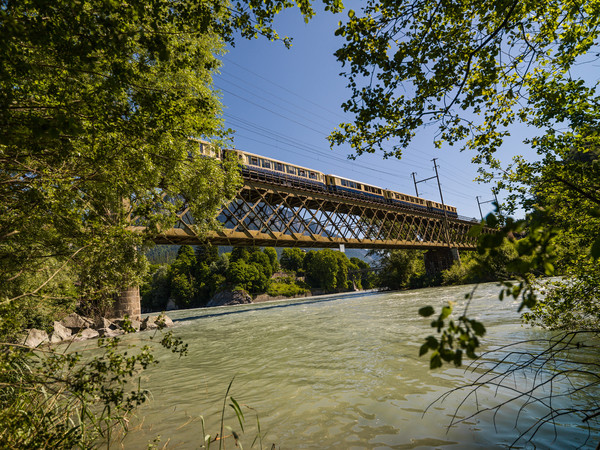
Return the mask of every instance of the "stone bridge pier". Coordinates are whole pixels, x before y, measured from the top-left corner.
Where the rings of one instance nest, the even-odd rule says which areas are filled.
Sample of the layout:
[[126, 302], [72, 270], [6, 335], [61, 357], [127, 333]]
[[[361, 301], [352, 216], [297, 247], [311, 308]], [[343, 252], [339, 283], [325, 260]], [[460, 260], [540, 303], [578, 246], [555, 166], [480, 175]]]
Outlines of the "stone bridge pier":
[[113, 317], [123, 317], [127, 315], [134, 320], [141, 320], [141, 307], [139, 286], [135, 285], [123, 289], [116, 297], [113, 306]]
[[450, 268], [455, 261], [460, 262], [460, 256], [457, 248], [438, 248], [429, 250], [424, 255], [424, 262], [427, 275], [435, 275], [442, 271]]

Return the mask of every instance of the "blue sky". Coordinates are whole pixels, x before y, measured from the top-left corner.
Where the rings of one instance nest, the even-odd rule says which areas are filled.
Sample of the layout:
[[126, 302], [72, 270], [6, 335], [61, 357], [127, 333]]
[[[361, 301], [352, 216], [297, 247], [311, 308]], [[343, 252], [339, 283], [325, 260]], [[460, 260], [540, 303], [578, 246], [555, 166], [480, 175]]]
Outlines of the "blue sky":
[[[346, 159], [351, 149], [342, 147], [330, 149], [326, 136], [341, 122], [351, 120], [342, 110], [340, 105], [348, 98], [350, 91], [346, 89], [346, 79], [338, 74], [344, 70], [332, 54], [342, 45], [342, 40], [334, 36], [338, 21], [346, 18], [346, 14], [319, 13], [306, 25], [297, 11], [288, 11], [278, 16], [275, 23], [278, 34], [293, 37], [293, 47], [287, 50], [281, 42], [270, 42], [265, 39], [249, 41], [239, 39], [223, 58], [222, 73], [215, 78], [215, 85], [222, 93], [226, 126], [235, 130], [234, 143], [236, 148], [316, 169], [322, 172], [335, 174], [400, 192], [415, 194], [411, 173], [416, 172], [417, 181], [434, 176], [432, 158], [437, 158], [445, 204], [456, 206], [460, 215], [479, 218], [476, 196], [480, 196], [480, 201], [492, 200], [491, 185], [476, 183], [477, 167], [470, 162], [472, 155], [452, 147], [435, 149], [433, 145], [435, 127], [424, 128], [405, 151], [401, 160], [391, 158], [384, 160], [381, 154], [364, 155], [354, 161]], [[507, 161], [515, 154], [528, 154], [528, 147], [522, 143], [527, 130], [517, 130], [516, 135], [507, 141], [499, 154], [502, 161]], [[439, 201], [439, 192], [435, 179], [418, 185], [420, 197]], [[484, 215], [493, 209], [491, 202], [481, 206]], [[499, 196], [501, 202], [503, 197], [502, 191]]]

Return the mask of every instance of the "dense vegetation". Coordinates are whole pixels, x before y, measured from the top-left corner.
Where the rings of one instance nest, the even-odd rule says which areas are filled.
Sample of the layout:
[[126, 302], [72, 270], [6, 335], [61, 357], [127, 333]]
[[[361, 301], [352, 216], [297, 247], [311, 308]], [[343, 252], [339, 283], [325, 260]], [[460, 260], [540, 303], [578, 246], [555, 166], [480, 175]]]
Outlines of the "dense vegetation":
[[[148, 266], [140, 252], [159, 229], [172, 226], [178, 212], [189, 207], [200, 233], [215, 226], [215, 209], [234, 193], [240, 177], [228, 162], [223, 167], [199, 156], [189, 136], [225, 140], [219, 100], [212, 87], [212, 75], [219, 66], [218, 55], [233, 36], [279, 38], [271, 26], [274, 14], [295, 4], [286, 0], [230, 2], [204, 0], [101, 2], [90, 0], [6, 0], [0, 9], [0, 368], [1, 447], [89, 447], [100, 434], [106, 435], [143, 396], [143, 390], [127, 397], [122, 381], [150, 363], [146, 350], [128, 359], [116, 352], [116, 341], [102, 343], [105, 357], [82, 367], [81, 355], [41, 355], [19, 347], [23, 327], [49, 327], [52, 320], [75, 308], [105, 314], [118, 290], [141, 281]], [[600, 329], [600, 197], [600, 100], [596, 78], [586, 79], [579, 67], [597, 59], [600, 30], [599, 0], [502, 1], [458, 3], [427, 0], [418, 3], [366, 0], [336, 32], [347, 41], [335, 55], [345, 65], [352, 96], [343, 106], [356, 120], [341, 125], [331, 136], [332, 143], [350, 143], [357, 155], [379, 149], [398, 158], [424, 124], [437, 126], [436, 144], [457, 144], [474, 151], [474, 161], [482, 164], [482, 178], [512, 191], [507, 210], [520, 206], [529, 214], [524, 222], [501, 218], [498, 234], [482, 236], [479, 255], [506, 258], [507, 275], [519, 276], [517, 283], [504, 282], [500, 296], [519, 298], [530, 322], [595, 337]], [[225, 284], [253, 291], [268, 290], [274, 262], [268, 251], [240, 251], [226, 261], [184, 249], [170, 269], [163, 267], [154, 272], [152, 283], [184, 305], [193, 305]], [[448, 305], [432, 323], [437, 333], [426, 340], [422, 353], [430, 351], [432, 368], [449, 361], [460, 365], [463, 353], [473, 357], [486, 328], [465, 313], [452, 321]], [[353, 263], [333, 251], [287, 256], [284, 264], [318, 288], [342, 290], [366, 280], [348, 275]], [[532, 135], [527, 142], [538, 154], [535, 161], [520, 157], [505, 167], [493, 155], [517, 122], [528, 125]], [[391, 253], [388, 263], [397, 269], [396, 287], [415, 284], [421, 269], [409, 254]], [[472, 270], [486, 264], [465, 258], [464, 267], [446, 275], [447, 283], [457, 279], [486, 280], [495, 271]], [[528, 274], [541, 270], [546, 275], [568, 275], [540, 300]], [[307, 21], [314, 13], [309, 0], [296, 3]], [[599, 417], [597, 405], [576, 413], [587, 420]], [[139, 235], [128, 229], [132, 219], [148, 231]], [[324, 0], [327, 9], [339, 10], [340, 0]], [[487, 225], [498, 225], [495, 216], [488, 216]], [[434, 315], [433, 308], [424, 308], [423, 315]]]
[[[104, 358], [85, 365], [80, 354], [59, 355], [51, 348], [46, 355], [20, 347], [24, 327], [50, 328], [53, 321], [76, 308], [92, 314], [107, 314], [118, 291], [140, 282], [148, 267], [141, 252], [158, 230], [173, 226], [179, 211], [190, 208], [199, 234], [216, 226], [216, 210], [235, 193], [241, 179], [234, 165], [203, 159], [189, 137], [208, 138], [221, 143], [228, 135], [222, 124], [220, 100], [212, 85], [212, 76], [220, 65], [219, 56], [234, 36], [279, 38], [272, 26], [273, 16], [285, 8], [297, 6], [285, 0], [236, 2], [195, 0], [169, 0], [116, 2], [91, 0], [5, 0], [0, 8], [0, 344], [0, 448], [89, 448], [101, 432], [107, 438], [115, 425], [126, 425], [124, 414], [145, 398], [142, 390], [130, 400], [124, 382], [151, 362], [145, 349], [128, 358], [116, 350], [116, 341], [102, 343]], [[307, 21], [314, 13], [310, 2], [299, 2], [298, 8]], [[327, 9], [337, 10], [341, 6], [338, 0], [324, 0]], [[133, 233], [129, 225], [145, 226], [146, 233]], [[180, 278], [179, 290], [189, 287]]]
[[513, 278], [518, 272], [512, 267], [518, 259], [518, 253], [508, 241], [493, 251], [475, 252], [461, 252], [461, 261], [441, 273], [427, 275], [424, 263], [425, 251], [413, 250], [372, 251], [367, 255], [376, 258], [376, 267], [372, 268], [368, 263], [356, 257], [349, 258], [343, 253], [329, 249], [305, 251], [299, 248], [284, 248], [279, 259], [274, 248], [233, 248], [231, 252], [221, 253], [214, 247], [179, 247], [175, 260], [170, 264], [159, 264], [151, 266], [142, 289], [142, 305], [148, 311], [164, 311], [170, 299], [176, 308], [200, 307], [205, 305], [219, 291], [241, 289], [254, 296], [266, 293], [272, 296], [294, 296], [312, 292], [337, 292], [349, 290], [371, 289], [394, 290], [506, 280]]
[[275, 248], [235, 248], [229, 253], [219, 253], [216, 247], [199, 246], [194, 249], [190, 246], [181, 246], [173, 264], [165, 264], [153, 266], [142, 289], [142, 306], [149, 310], [165, 310], [170, 299], [177, 308], [183, 308], [203, 306], [218, 292], [226, 290], [243, 290], [254, 296], [265, 293], [274, 296], [295, 296], [313, 291], [326, 292], [338, 292], [357, 289], [369, 289], [375, 287], [375, 276], [371, 270], [369, 264], [355, 257], [349, 258], [343, 253], [328, 249], [306, 251], [296, 248], [284, 249], [279, 260]]

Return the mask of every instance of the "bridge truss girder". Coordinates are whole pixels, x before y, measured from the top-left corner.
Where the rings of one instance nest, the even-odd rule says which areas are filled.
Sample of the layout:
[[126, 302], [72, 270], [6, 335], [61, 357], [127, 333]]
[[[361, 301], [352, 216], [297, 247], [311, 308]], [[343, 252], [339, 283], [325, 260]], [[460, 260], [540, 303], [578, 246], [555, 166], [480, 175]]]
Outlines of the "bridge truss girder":
[[233, 201], [221, 209], [218, 217], [224, 228], [210, 234], [202, 240], [193, 232], [193, 219], [187, 211], [181, 212], [179, 223], [156, 239], [156, 243], [189, 244], [201, 244], [208, 241], [215, 245], [337, 248], [342, 244], [347, 248], [358, 248], [389, 249], [393, 248], [414, 249], [443, 248], [473, 249], [476, 245], [476, 238], [469, 236], [468, 232], [475, 223], [448, 217], [447, 225], [442, 215], [414, 211], [375, 201], [320, 191], [309, 187], [286, 186], [247, 179], [245, 184]]

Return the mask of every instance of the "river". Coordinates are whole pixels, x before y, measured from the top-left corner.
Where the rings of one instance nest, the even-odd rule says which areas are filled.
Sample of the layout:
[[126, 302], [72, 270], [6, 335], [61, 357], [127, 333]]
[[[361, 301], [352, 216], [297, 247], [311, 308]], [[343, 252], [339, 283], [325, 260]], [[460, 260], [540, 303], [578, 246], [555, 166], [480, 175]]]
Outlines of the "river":
[[[509, 398], [510, 389], [523, 389], [534, 377], [516, 375], [506, 381], [508, 388], [497, 390], [482, 386], [476, 396], [467, 397], [468, 390], [461, 390], [442, 401], [436, 401], [440, 395], [475, 379], [489, 363], [474, 372], [446, 365], [441, 369], [429, 370], [429, 357], [417, 357], [424, 337], [431, 333], [430, 320], [417, 316], [418, 308], [430, 304], [438, 309], [449, 301], [457, 301], [456, 309], [462, 311], [464, 296], [471, 286], [459, 286], [401, 292], [345, 294], [231, 307], [178, 311], [168, 314], [177, 322], [174, 331], [189, 344], [189, 355], [181, 359], [164, 351], [158, 351], [161, 363], [143, 375], [143, 384], [151, 390], [153, 398], [138, 411], [138, 419], [132, 421], [133, 429], [121, 445], [127, 449], [143, 449], [159, 434], [161, 446], [186, 449], [202, 448], [202, 432], [200, 416], [204, 417], [207, 434], [219, 433], [220, 414], [226, 389], [235, 376], [230, 393], [242, 407], [245, 417], [245, 433], [241, 432], [232, 408], [227, 407], [224, 423], [240, 434], [244, 448], [249, 449], [257, 433], [256, 413], [260, 419], [262, 448], [303, 449], [420, 448], [505, 448], [547, 411], [542, 405], [533, 403], [520, 411], [521, 403], [507, 404], [496, 415], [489, 411], [468, 419], [478, 403], [480, 408], [490, 407]], [[493, 283], [479, 286], [469, 314], [485, 323], [488, 333], [484, 340], [484, 350], [512, 342], [548, 337], [551, 333], [521, 325], [515, 301], [498, 302], [498, 287]], [[555, 424], [543, 427], [535, 437], [535, 447], [520, 440], [515, 448], [595, 448], [600, 435], [597, 427], [588, 432], [574, 417], [566, 416]], [[596, 401], [584, 393], [554, 400], [554, 408], [573, 402]], [[558, 379], [552, 386], [552, 393], [559, 394], [569, 388], [567, 381]], [[453, 419], [464, 419], [452, 427], [447, 427]], [[539, 344], [531, 342], [527, 349], [538, 348]], [[143, 337], [142, 333], [129, 339], [135, 341]], [[231, 439], [226, 448], [235, 448]]]

